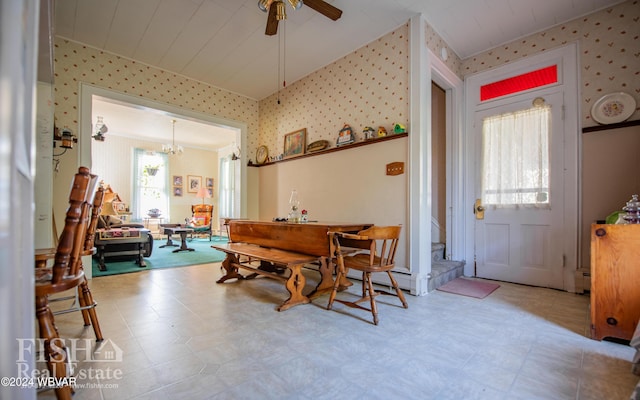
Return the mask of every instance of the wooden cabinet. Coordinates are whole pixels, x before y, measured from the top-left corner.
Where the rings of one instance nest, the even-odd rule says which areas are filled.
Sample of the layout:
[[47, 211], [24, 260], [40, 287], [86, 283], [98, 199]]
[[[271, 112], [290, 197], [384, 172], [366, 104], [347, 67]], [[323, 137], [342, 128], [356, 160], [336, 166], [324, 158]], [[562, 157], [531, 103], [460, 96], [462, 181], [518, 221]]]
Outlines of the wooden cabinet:
[[631, 339], [640, 318], [640, 224], [618, 225], [592, 224], [591, 232], [591, 338], [598, 340], [609, 337], [627, 340]]

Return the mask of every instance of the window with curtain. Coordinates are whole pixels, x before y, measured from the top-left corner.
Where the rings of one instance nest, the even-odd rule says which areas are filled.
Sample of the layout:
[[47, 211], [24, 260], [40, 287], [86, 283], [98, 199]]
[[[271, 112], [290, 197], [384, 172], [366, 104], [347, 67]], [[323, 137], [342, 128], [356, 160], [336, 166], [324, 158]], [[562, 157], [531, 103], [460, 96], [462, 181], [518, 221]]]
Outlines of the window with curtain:
[[236, 217], [235, 208], [235, 164], [230, 155], [220, 159], [219, 178], [219, 215], [222, 217]]
[[483, 120], [482, 177], [482, 203], [489, 206], [504, 207], [514, 207], [523, 206], [527, 207], [548, 208], [550, 199], [549, 186], [549, 148], [551, 109], [547, 104], [524, 110], [492, 116]]
[[140, 220], [149, 216], [149, 210], [158, 209], [162, 218], [169, 220], [169, 188], [168, 165], [168, 159], [167, 155], [136, 148], [134, 149], [133, 182], [133, 214], [135, 219]]

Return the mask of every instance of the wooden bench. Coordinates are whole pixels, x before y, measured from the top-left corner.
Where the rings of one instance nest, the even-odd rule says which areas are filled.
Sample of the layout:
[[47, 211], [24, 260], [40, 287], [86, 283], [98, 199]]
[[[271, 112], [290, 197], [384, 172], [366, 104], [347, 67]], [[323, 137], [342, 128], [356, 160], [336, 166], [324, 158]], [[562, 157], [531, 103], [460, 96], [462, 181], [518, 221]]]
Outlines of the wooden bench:
[[[254, 244], [233, 242], [225, 244], [210, 246], [213, 248], [224, 252], [228, 254], [222, 264], [227, 273], [216, 282], [222, 283], [230, 279], [250, 279], [258, 275], [262, 275], [285, 282], [285, 286], [290, 294], [289, 298], [276, 309], [282, 311], [299, 304], [308, 304], [311, 300], [301, 292], [305, 286], [306, 280], [302, 272], [302, 267], [306, 264], [316, 262], [319, 257], [286, 250], [262, 247]], [[276, 266], [283, 267], [291, 271], [288, 277], [281, 275]], [[252, 271], [254, 273], [246, 277], [239, 273], [240, 268]], [[254, 261], [261, 261], [260, 266], [253, 265]], [[247, 261], [241, 261], [240, 256], [248, 257]]]
[[[253, 277], [257, 274], [285, 281], [290, 297], [277, 310], [283, 311], [295, 305], [309, 303], [311, 298], [330, 292], [333, 288], [333, 267], [331, 260], [334, 253], [331, 232], [357, 232], [373, 225], [371, 224], [331, 222], [292, 223], [268, 221], [257, 221], [237, 219], [228, 219], [229, 245], [211, 245], [216, 249], [224, 252], [228, 255], [222, 264], [227, 273], [217, 283], [222, 283], [229, 279], [245, 279]], [[310, 264], [319, 264], [320, 281], [314, 290], [306, 295], [301, 294], [306, 282], [301, 272], [302, 267]], [[254, 273], [246, 278], [238, 273], [239, 268], [250, 270]], [[284, 267], [292, 273], [287, 277], [282, 275]], [[348, 287], [350, 283], [345, 279], [341, 286]], [[253, 260], [260, 261], [260, 266], [254, 265]], [[239, 259], [248, 257], [248, 261]]]

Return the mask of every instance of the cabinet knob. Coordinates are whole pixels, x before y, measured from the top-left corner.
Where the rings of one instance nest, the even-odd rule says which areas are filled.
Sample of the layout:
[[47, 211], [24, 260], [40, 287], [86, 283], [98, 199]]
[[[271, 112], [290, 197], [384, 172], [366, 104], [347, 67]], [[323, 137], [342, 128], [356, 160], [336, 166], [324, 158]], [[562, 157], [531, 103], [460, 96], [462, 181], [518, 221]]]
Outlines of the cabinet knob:
[[603, 228], [597, 228], [595, 232], [596, 236], [601, 237], [605, 236], [606, 234], [606, 230]]
[[617, 325], [618, 321], [614, 318], [612, 317], [608, 317], [606, 321], [608, 325], [614, 326]]

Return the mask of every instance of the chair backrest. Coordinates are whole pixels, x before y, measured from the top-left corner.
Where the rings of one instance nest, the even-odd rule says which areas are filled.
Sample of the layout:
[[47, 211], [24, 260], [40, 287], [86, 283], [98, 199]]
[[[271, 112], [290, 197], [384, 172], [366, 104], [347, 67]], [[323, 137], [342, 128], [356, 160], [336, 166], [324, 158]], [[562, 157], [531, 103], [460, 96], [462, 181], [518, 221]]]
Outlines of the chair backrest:
[[212, 221], [213, 205], [205, 204], [198, 204], [196, 205], [192, 205], [191, 210], [192, 208], [192, 218], [196, 226], [212, 226]]
[[371, 240], [370, 249], [370, 266], [377, 263], [380, 266], [389, 266], [394, 264], [397, 246], [401, 230], [401, 225], [396, 226], [385, 226], [383, 227], [375, 226], [359, 232], [358, 234], [365, 237], [369, 240]]
[[69, 206], [67, 210], [64, 227], [59, 239], [54, 262], [52, 269], [52, 285], [61, 282], [65, 275], [76, 275], [80, 266], [79, 260], [84, 244], [86, 231], [88, 226], [89, 204], [89, 199], [92, 198], [97, 182], [97, 176], [91, 175], [89, 169], [85, 167], [80, 167], [77, 174], [74, 177], [69, 198]]
[[336, 247], [339, 251], [341, 246], [365, 249], [369, 249], [369, 265], [387, 269], [393, 268], [395, 261], [395, 257], [399, 238], [402, 226], [397, 224], [396, 226], [373, 226], [367, 229], [360, 231], [355, 235], [345, 235], [346, 239], [339, 239], [339, 235], [336, 235], [335, 240]]
[[93, 252], [93, 250], [95, 239], [95, 232], [97, 228], [98, 222], [102, 207], [105, 194], [104, 188], [100, 186], [93, 197], [93, 201], [91, 209], [91, 218], [86, 232], [84, 245], [83, 252], [85, 255]]

